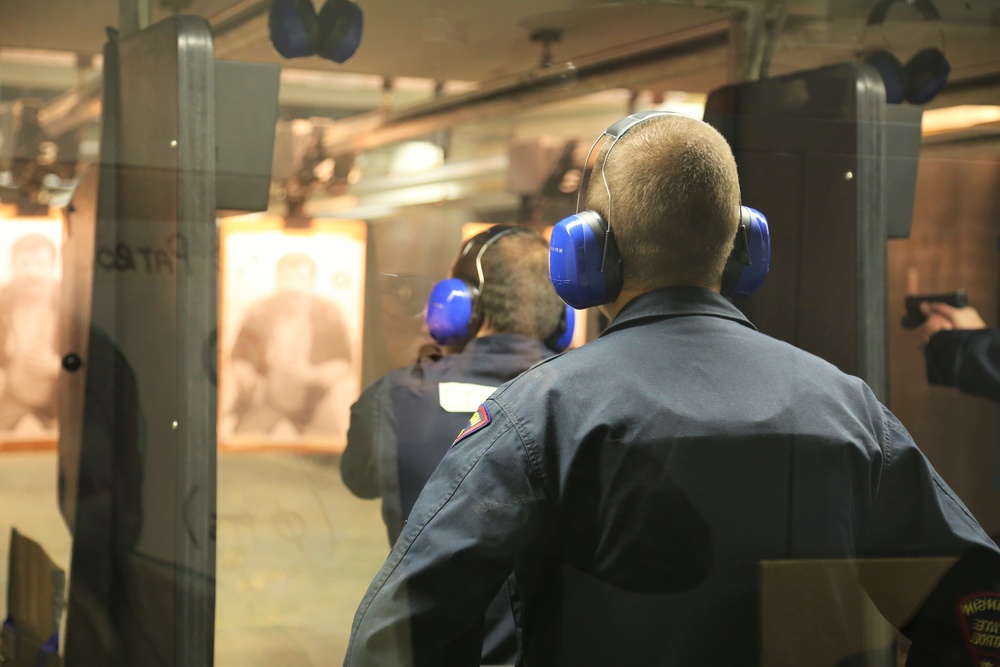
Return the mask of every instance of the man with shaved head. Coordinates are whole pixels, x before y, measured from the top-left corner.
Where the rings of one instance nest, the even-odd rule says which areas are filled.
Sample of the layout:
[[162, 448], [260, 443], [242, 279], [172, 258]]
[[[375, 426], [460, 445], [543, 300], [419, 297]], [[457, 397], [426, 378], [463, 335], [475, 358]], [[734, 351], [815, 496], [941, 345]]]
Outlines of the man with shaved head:
[[[611, 322], [597, 340], [545, 361], [496, 390], [476, 412], [476, 422], [457, 438], [420, 495], [396, 544], [358, 608], [344, 665], [477, 665], [482, 609], [505, 578], [514, 596], [520, 651], [518, 666], [755, 666], [763, 660], [760, 566], [768, 561], [940, 557], [958, 561], [921, 604], [913, 599], [914, 582], [903, 582], [901, 597], [920, 605], [897, 622], [910, 641], [909, 665], [1000, 665], [1000, 551], [919, 450], [905, 429], [863, 381], [800, 349], [761, 334], [725, 296], [732, 266], [748, 263], [736, 161], [724, 138], [708, 124], [679, 114], [646, 111], [608, 127], [588, 184], [588, 208], [555, 226], [550, 249], [550, 279], [570, 305], [599, 306]], [[854, 622], [859, 611], [844, 598], [829, 614]], [[784, 634], [796, 633], [803, 618], [787, 618]], [[901, 602], [884, 590], [895, 609]]]

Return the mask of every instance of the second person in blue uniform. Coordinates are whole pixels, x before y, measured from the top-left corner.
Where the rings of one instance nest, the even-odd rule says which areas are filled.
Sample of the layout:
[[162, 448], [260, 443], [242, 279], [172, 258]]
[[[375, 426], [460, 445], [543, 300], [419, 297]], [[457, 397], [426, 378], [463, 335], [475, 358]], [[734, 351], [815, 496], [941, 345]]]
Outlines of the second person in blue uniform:
[[[443, 355], [441, 350], [428, 345], [413, 366], [392, 371], [365, 389], [352, 408], [346, 448], [340, 463], [343, 480], [350, 490], [362, 498], [382, 497], [382, 512], [390, 545], [396, 541], [420, 492], [453, 441], [485, 398], [501, 385], [553, 354], [554, 334], [561, 332], [565, 307], [548, 282], [548, 246], [544, 238], [529, 228], [497, 225], [465, 242], [451, 269], [451, 278], [460, 278], [479, 292], [468, 331], [471, 340], [451, 340], [452, 354]], [[507, 587], [498, 584], [499, 592], [486, 612], [482, 665], [514, 664], [517, 646]], [[479, 284], [480, 268], [484, 280]]]

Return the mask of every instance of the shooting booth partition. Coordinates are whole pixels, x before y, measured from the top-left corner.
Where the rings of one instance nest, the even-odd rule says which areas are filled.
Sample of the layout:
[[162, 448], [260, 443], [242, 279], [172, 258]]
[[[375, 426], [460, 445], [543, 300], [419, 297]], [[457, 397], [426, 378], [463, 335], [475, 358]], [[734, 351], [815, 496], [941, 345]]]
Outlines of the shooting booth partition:
[[767, 280], [754, 296], [735, 302], [761, 331], [802, 348], [865, 380], [881, 400], [888, 401], [887, 300], [887, 239], [908, 237], [912, 215], [920, 134], [921, 108], [887, 104], [883, 83], [874, 67], [857, 63], [846, 63], [774, 78], [732, 85], [713, 91], [708, 97], [704, 119], [722, 132], [732, 147], [738, 164], [743, 202], [763, 212], [769, 221], [772, 246], [771, 268]]
[[59, 488], [62, 513], [73, 536], [64, 657], [72, 666], [161, 664], [194, 667], [212, 664], [215, 603], [216, 383], [215, 370], [218, 257], [217, 211], [266, 208], [277, 107], [278, 66], [215, 62], [211, 26], [198, 16], [176, 16], [124, 37], [111, 33], [105, 47], [100, 159], [85, 175], [67, 214], [63, 275], [63, 375], [60, 388]]
[[[708, 97], [704, 119], [719, 129], [731, 144], [738, 164], [743, 202], [764, 212], [769, 222], [772, 248], [770, 272], [763, 286], [751, 297], [735, 302], [761, 331], [813, 353], [867, 382], [881, 401], [889, 403], [887, 239], [909, 237], [914, 205], [922, 108], [887, 104], [883, 83], [874, 67], [858, 63], [846, 63], [774, 78], [732, 85], [713, 91]], [[918, 562], [883, 594], [888, 602], [874, 607], [858, 560], [761, 563], [764, 665], [790, 664], [803, 659], [836, 664], [897, 665], [896, 635], [882, 616], [918, 584], [929, 590], [937, 573], [924, 574]], [[836, 600], [847, 623], [831, 622], [830, 610], [802, 602], [810, 597]], [[905, 572], [898, 563], [876, 564], [870, 566]], [[810, 588], [802, 582], [820, 582]]]

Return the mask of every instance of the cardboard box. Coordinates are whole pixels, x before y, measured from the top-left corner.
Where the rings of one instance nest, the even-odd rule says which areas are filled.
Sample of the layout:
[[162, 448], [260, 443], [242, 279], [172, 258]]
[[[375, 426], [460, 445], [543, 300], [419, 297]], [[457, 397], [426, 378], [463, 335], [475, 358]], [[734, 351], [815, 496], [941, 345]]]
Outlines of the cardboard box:
[[815, 667], [893, 667], [897, 666], [896, 628], [905, 624], [956, 559], [952, 558], [884, 559], [767, 561], [760, 563], [762, 638], [762, 667], [786, 667], [790, 665], [809, 665]]
[[39, 544], [12, 528], [11, 532], [8, 576], [7, 615], [0, 633], [0, 661], [13, 667], [62, 667], [63, 662], [58, 653], [58, 631], [64, 606], [66, 577], [65, 571], [57, 566]]

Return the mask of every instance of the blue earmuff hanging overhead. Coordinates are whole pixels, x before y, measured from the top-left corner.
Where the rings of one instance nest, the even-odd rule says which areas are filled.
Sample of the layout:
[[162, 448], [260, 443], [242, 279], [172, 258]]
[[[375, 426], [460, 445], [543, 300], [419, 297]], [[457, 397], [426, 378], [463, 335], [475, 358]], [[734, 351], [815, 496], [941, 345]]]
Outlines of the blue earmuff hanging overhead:
[[[438, 282], [431, 291], [426, 310], [426, 321], [430, 335], [440, 345], [462, 344], [474, 337], [481, 323], [481, 316], [478, 312], [478, 300], [485, 282], [481, 260], [487, 248], [504, 236], [521, 231], [518, 227], [507, 225], [495, 225], [486, 232], [487, 236], [476, 257], [476, 265], [479, 283], [474, 285], [460, 278], [451, 278]], [[567, 305], [556, 329], [544, 343], [558, 353], [564, 350], [571, 344], [575, 322], [575, 312]], [[470, 240], [463, 251], [463, 256], [470, 251], [473, 244]]]
[[[905, 101], [914, 104], [924, 104], [934, 98], [946, 84], [951, 66], [941, 49], [930, 47], [918, 52], [904, 64], [891, 51], [880, 49], [867, 55], [864, 61], [878, 70], [886, 90], [886, 102], [896, 104]], [[866, 22], [866, 30], [874, 26], [883, 26], [889, 9], [896, 3], [909, 5], [918, 10], [925, 21], [942, 21], [939, 12], [929, 0], [880, 0], [871, 11]]]
[[272, 0], [269, 16], [269, 32], [271, 41], [277, 51], [285, 58], [295, 58], [316, 55], [338, 63], [343, 63], [353, 55], [359, 46], [363, 27], [363, 16], [359, 7], [348, 0], [327, 0], [319, 12], [315, 11], [312, 0]]
[[[550, 242], [550, 279], [557, 293], [569, 305], [578, 310], [611, 302], [619, 295], [622, 285], [621, 258], [608, 221], [600, 213], [590, 210], [578, 211], [583, 182], [582, 178], [577, 201], [577, 213], [562, 220], [554, 228]], [[740, 222], [733, 248], [724, 270], [722, 295], [738, 297], [749, 296], [762, 284], [769, 270], [770, 242], [766, 218], [759, 211], [743, 206], [740, 212]], [[635, 126], [649, 119], [666, 115], [683, 115], [670, 112], [653, 110], [630, 115], [614, 123], [598, 137], [586, 159], [587, 164], [597, 144], [604, 136], [610, 137], [612, 142], [605, 154], [601, 166], [601, 173], [616, 142]], [[611, 192], [608, 188], [608, 217], [612, 219], [613, 207]]]

